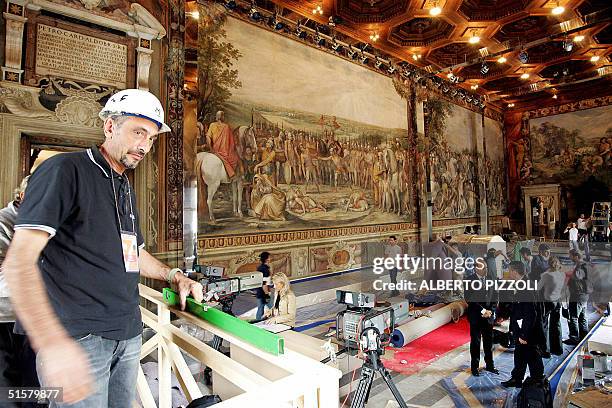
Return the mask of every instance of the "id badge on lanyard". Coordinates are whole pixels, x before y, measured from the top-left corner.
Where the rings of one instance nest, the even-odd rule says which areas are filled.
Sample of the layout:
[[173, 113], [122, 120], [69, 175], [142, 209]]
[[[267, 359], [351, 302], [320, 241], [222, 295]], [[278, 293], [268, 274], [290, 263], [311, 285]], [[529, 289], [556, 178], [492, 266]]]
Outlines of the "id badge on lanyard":
[[119, 215], [116, 192], [111, 168], [111, 183], [113, 191], [113, 197], [115, 201], [115, 206], [119, 228], [122, 247], [122, 252], [124, 263], [126, 273], [139, 273], [138, 247], [136, 230], [134, 220], [135, 218], [133, 212], [131, 200], [131, 194], [128, 179], [128, 195], [130, 207], [130, 216], [132, 223], [132, 231], [126, 231], [122, 228], [120, 215]]
[[121, 231], [122, 250], [126, 273], [139, 273], [139, 265], [138, 254], [137, 237], [134, 232], [125, 231]]

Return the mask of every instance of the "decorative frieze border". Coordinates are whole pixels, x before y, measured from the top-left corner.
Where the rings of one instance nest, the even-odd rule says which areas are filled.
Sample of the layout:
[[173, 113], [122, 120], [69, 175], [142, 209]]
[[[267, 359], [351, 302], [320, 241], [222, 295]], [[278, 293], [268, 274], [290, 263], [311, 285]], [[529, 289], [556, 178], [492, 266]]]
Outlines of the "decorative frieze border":
[[612, 103], [612, 95], [584, 100], [555, 106], [547, 107], [525, 112], [523, 119], [531, 119], [548, 116], [566, 113], [611, 105]]
[[[346, 240], [359, 239], [359, 235], [369, 235], [371, 239], [377, 234], [399, 233], [406, 234], [418, 234], [418, 227], [417, 223], [396, 223], [392, 224], [370, 225], [322, 229], [301, 230], [226, 236], [221, 235], [215, 236], [199, 236], [198, 241], [198, 248], [202, 250], [211, 250], [249, 246], [280, 244], [295, 245], [299, 242], [312, 241], [316, 242], [336, 238]], [[479, 224], [481, 220], [477, 217], [440, 220], [433, 220], [433, 228]], [[492, 216], [488, 218], [490, 224], [496, 224], [502, 216]]]

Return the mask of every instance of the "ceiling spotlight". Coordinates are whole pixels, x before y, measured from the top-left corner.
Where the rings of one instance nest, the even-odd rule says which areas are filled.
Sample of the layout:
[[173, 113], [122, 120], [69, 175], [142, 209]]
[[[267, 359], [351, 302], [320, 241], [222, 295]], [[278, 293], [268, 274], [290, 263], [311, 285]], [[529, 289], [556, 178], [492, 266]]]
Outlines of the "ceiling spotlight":
[[528, 79], [530, 75], [528, 73], [524, 73], [519, 77], [522, 79]]
[[486, 75], [489, 71], [490, 69], [488, 65], [485, 61], [483, 61], [481, 66], [480, 71], [482, 75]]
[[432, 16], [439, 16], [442, 10], [440, 6], [439, 8], [438, 1], [434, 1], [433, 3], [433, 7], [429, 10], [429, 14]]
[[413, 54], [412, 56], [413, 60], [417, 61], [417, 60], [421, 59], [422, 55], [420, 54]]
[[571, 52], [573, 49], [574, 44], [570, 39], [566, 38], [562, 43], [563, 49], [567, 52]]
[[371, 41], [376, 42], [379, 38], [380, 37], [378, 33], [376, 32], [375, 32], [371, 34], [370, 35], [369, 37]]
[[526, 64], [527, 63], [529, 58], [528, 55], [527, 51], [523, 50], [521, 50], [518, 56], [519, 61], [524, 64]]
[[552, 9], [552, 14], [555, 15], [559, 15], [565, 12], [565, 8], [564, 7], [560, 5], [559, 1], [556, 2], [556, 7]]
[[477, 84], [475, 84], [470, 87], [473, 91], [474, 90], [478, 89], [479, 85]]
[[305, 39], [307, 37], [307, 33], [302, 29], [300, 23], [298, 23], [297, 27], [296, 25], [295, 34], [296, 36], [301, 39]]
[[472, 34], [468, 40], [470, 44], [476, 44], [480, 42], [480, 37], [473, 32], [472, 33]]
[[514, 103], [510, 103], [506, 106], [509, 108], [511, 108], [515, 106], [515, 104]]
[[342, 22], [341, 18], [337, 16], [331, 15], [328, 20], [328, 24], [329, 26], [334, 27]]
[[552, 99], [558, 99], [558, 98], [557, 94], [553, 94], [552, 97]]
[[336, 53], [340, 53], [342, 50], [342, 45], [338, 43], [335, 37], [334, 37], [332, 41], [332, 45], [331, 46], [332, 50], [336, 52]]
[[600, 57], [600, 56], [595, 55], [591, 57], [590, 60], [591, 62], [595, 62], [599, 61]]
[[323, 15], [321, 14], [323, 14], [323, 10], [321, 6], [322, 5], [318, 5], [313, 9], [312, 13], [316, 15], [317, 14]]
[[451, 83], [458, 83], [459, 81], [459, 77], [454, 74], [451, 72], [450, 72], [447, 77]]
[[583, 36], [585, 35], [578, 35], [573, 38], [574, 43], [575, 42], [579, 42], [583, 41], [585, 37]]
[[254, 5], [254, 3], [253, 1], [251, 9], [249, 11], [249, 16], [253, 21], [257, 21], [261, 20], [262, 16], [261, 14]]
[[500, 63], [505, 63], [507, 61], [506, 57], [502, 56], [498, 58], [497, 62]]
[[231, 0], [224, 2], [224, 6], [230, 11], [236, 9], [237, 5], [236, 1]]
[[278, 31], [284, 28], [284, 24], [278, 20], [277, 13], [275, 13], [269, 18], [268, 22], [271, 27]]
[[199, 13], [198, 11], [195, 11], [186, 13], [188, 15], [193, 18], [197, 20], [199, 19]]

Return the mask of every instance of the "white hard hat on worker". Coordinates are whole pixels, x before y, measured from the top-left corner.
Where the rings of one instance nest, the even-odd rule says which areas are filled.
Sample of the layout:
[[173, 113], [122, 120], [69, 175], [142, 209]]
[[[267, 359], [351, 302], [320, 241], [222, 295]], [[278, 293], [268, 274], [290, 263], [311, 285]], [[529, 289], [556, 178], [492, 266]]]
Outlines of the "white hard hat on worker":
[[127, 89], [119, 92], [110, 97], [103, 109], [99, 112], [99, 116], [103, 121], [112, 116], [130, 116], [141, 117], [152, 121], [157, 124], [160, 133], [171, 131], [170, 127], [164, 123], [164, 111], [160, 102], [155, 95], [147, 91], [136, 89]]

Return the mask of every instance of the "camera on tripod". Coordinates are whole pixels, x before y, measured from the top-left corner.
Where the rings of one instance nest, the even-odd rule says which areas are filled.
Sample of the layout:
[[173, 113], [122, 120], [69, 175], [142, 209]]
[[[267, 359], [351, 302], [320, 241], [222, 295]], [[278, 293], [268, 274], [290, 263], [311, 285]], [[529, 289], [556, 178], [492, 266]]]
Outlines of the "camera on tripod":
[[233, 301], [237, 295], [241, 292], [258, 288], [262, 286], [263, 282], [263, 274], [260, 272], [249, 272], [233, 275], [230, 277], [224, 276], [224, 267], [197, 265], [194, 268], [197, 273], [204, 276], [197, 279], [203, 286], [204, 301], [208, 302], [212, 300], [220, 302], [223, 312], [233, 315], [231, 311]]
[[[392, 307], [385, 307], [379, 308], [375, 307], [375, 294], [359, 293], [347, 291], [336, 290], [336, 298], [338, 303], [347, 305], [347, 309], [338, 313], [336, 317], [336, 338], [340, 341], [344, 342], [348, 349], [358, 349], [360, 341], [364, 341], [362, 334], [369, 328], [375, 328], [380, 338], [380, 342], [385, 343], [395, 328], [394, 311]], [[368, 350], [370, 346], [364, 347], [362, 344], [361, 350]], [[383, 349], [380, 346], [381, 354]], [[369, 336], [363, 336], [365, 339]]]
[[375, 295], [371, 294], [336, 290], [337, 303], [346, 305], [347, 309], [337, 314], [336, 319], [336, 336], [338, 340], [344, 342], [348, 350], [359, 349], [363, 354], [363, 361], [359, 383], [351, 402], [351, 408], [365, 408], [368, 401], [372, 384], [375, 374], [379, 374], [388, 387], [401, 408], [407, 408], [406, 404], [381, 360], [380, 356], [384, 354], [384, 347], [389, 342], [391, 334], [395, 328], [394, 309], [390, 307], [376, 308], [375, 303]]

